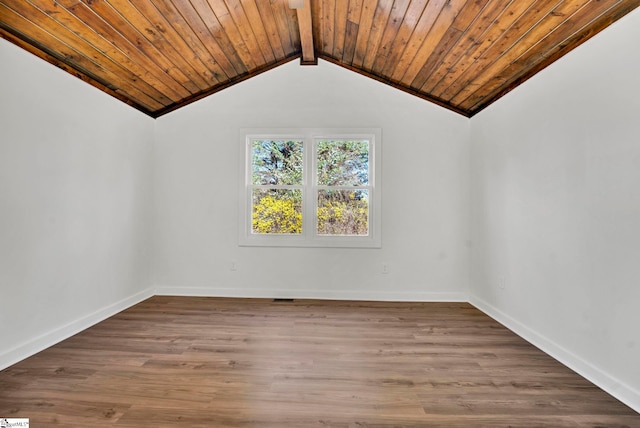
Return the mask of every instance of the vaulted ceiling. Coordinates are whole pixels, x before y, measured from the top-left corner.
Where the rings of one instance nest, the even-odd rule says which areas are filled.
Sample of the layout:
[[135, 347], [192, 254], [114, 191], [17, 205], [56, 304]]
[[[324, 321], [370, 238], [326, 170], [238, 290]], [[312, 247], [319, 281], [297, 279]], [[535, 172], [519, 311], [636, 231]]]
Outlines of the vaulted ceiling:
[[639, 0], [30, 0], [0, 0], [0, 36], [29, 51], [151, 116], [156, 117], [299, 57], [301, 65], [314, 64], [320, 58], [380, 81], [470, 117], [615, 21], [640, 5]]

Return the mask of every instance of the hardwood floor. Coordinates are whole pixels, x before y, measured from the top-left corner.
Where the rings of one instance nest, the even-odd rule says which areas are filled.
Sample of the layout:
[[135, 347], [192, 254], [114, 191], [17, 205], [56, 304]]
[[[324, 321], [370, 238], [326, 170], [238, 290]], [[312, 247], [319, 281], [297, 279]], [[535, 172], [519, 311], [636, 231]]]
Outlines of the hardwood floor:
[[640, 427], [640, 415], [529, 344], [470, 305], [461, 303], [393, 303], [297, 300], [290, 303], [256, 299], [228, 299], [155, 296], [0, 373], [0, 417], [30, 418], [31, 427], [350, 427]]

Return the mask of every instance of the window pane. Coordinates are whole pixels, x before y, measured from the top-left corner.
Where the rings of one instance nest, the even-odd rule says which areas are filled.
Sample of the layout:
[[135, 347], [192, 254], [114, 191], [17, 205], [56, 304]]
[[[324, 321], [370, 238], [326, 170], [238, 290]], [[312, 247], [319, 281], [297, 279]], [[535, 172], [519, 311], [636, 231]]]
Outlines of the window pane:
[[252, 196], [252, 233], [257, 234], [302, 234], [302, 191], [298, 189], [287, 190], [279, 189], [272, 189], [264, 190], [254, 189]]
[[319, 235], [349, 235], [364, 236], [368, 235], [369, 205], [369, 199], [368, 190], [318, 190], [317, 231]]
[[318, 184], [322, 186], [353, 186], [368, 185], [369, 181], [369, 141], [365, 140], [329, 140], [327, 141], [318, 141], [317, 146], [317, 164]]
[[303, 141], [275, 140], [254, 140], [252, 143], [252, 184], [257, 185], [298, 185], [302, 184], [303, 171]]

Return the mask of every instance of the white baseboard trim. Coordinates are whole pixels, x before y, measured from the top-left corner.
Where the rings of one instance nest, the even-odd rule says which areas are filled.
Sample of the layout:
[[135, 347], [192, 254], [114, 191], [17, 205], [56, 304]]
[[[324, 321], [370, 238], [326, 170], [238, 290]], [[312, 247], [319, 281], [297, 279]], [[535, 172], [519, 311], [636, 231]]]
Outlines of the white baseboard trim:
[[106, 319], [148, 298], [153, 296], [153, 289], [149, 288], [129, 297], [121, 300], [105, 307], [74, 321], [56, 328], [50, 331], [1, 353], [0, 356], [0, 371], [14, 364], [62, 341]]
[[222, 297], [247, 298], [288, 298], [334, 300], [386, 301], [431, 302], [468, 302], [468, 295], [463, 292], [403, 292], [340, 290], [302, 290], [280, 289], [223, 288], [157, 286], [155, 290], [155, 295], [177, 296]]
[[469, 303], [485, 313], [524, 339], [602, 389], [640, 414], [640, 391], [611, 376], [593, 365], [537, 332], [527, 327], [515, 319], [475, 295], [469, 295]]

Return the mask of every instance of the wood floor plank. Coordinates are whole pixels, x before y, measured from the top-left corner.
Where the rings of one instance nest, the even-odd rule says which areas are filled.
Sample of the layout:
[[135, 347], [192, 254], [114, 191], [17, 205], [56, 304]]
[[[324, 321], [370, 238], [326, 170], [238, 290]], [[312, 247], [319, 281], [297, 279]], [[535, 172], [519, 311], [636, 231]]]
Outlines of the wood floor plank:
[[34, 426], [95, 427], [291, 427], [585, 427], [640, 427], [640, 415], [466, 303], [403, 303], [300, 300], [277, 303], [269, 300], [155, 296], [5, 370], [0, 372], [0, 417], [27, 417]]

